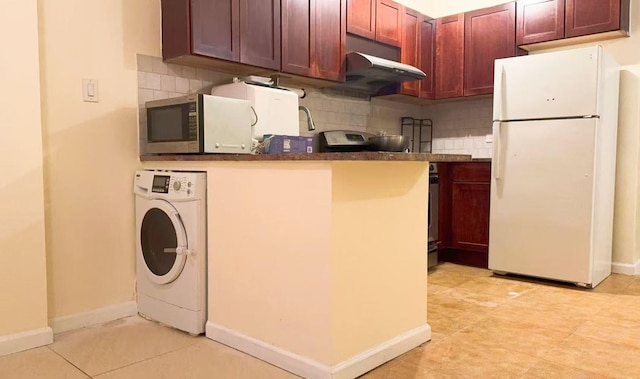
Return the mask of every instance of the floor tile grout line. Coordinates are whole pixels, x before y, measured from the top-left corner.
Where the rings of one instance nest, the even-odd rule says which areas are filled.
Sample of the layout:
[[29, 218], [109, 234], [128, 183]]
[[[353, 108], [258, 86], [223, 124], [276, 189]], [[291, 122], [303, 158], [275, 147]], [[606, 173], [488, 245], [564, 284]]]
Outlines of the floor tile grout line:
[[89, 378], [93, 378], [93, 376], [89, 374], [76, 365], [68, 359], [56, 351], [48, 345], [46, 347], [55, 354], [74, 367], [85, 375]]
[[186, 348], [194, 346], [198, 341], [196, 340], [201, 337], [197, 337], [195, 342], [189, 344], [157, 355], [150, 357], [134, 362], [125, 365], [117, 368], [105, 371], [95, 375], [96, 378], [102, 375], [116, 371], [138, 364], [157, 358], [167, 355], [171, 353], [179, 351]]

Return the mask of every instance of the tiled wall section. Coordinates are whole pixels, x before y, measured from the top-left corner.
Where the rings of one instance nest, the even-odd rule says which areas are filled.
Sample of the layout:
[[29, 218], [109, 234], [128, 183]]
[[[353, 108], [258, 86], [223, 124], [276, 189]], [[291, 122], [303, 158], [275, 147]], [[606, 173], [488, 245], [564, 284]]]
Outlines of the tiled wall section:
[[142, 151], [143, 139], [146, 133], [146, 121], [145, 102], [152, 100], [157, 100], [180, 96], [192, 93], [201, 92], [210, 93], [210, 88], [214, 85], [229, 82], [233, 77], [232, 75], [196, 68], [164, 63], [160, 57], [155, 57], [138, 54], [137, 58], [138, 72], [138, 98], [139, 120], [139, 135], [140, 151]]
[[[401, 122], [402, 117], [424, 118], [426, 114], [425, 108], [417, 105], [402, 103], [374, 98], [370, 100], [342, 95], [327, 90], [311, 89], [306, 89], [307, 95], [300, 100], [300, 105], [305, 105], [311, 110], [316, 127], [316, 131], [320, 131], [342, 129], [362, 131], [377, 134], [383, 131], [389, 134], [400, 134]], [[300, 118], [301, 124], [300, 135], [310, 135], [314, 132], [307, 131], [306, 117], [301, 111]]]
[[438, 103], [426, 106], [425, 110], [429, 118], [433, 120], [434, 125], [433, 140], [433, 152], [451, 154], [470, 154], [475, 158], [491, 158], [493, 144], [487, 141], [487, 136], [492, 134], [492, 97], [482, 97], [450, 102]]
[[[320, 131], [342, 129], [364, 131], [376, 134], [382, 131], [392, 134], [400, 133], [400, 117], [429, 118], [433, 120], [433, 152], [471, 154], [475, 157], [484, 158], [491, 156], [491, 143], [486, 143], [486, 135], [491, 133], [491, 98], [484, 98], [422, 106], [375, 98], [371, 100], [337, 94], [331, 91], [309, 88], [305, 88], [306, 96], [300, 100], [300, 105], [306, 105], [310, 110], [316, 126], [316, 131], [310, 133], [307, 129], [306, 116], [300, 111], [300, 135], [312, 135]], [[143, 107], [146, 101], [178, 96], [197, 92], [210, 93], [211, 86], [231, 82], [233, 75], [191, 67], [165, 63], [158, 57], [138, 55], [138, 83], [140, 142], [142, 147], [142, 138], [146, 132], [146, 114]]]

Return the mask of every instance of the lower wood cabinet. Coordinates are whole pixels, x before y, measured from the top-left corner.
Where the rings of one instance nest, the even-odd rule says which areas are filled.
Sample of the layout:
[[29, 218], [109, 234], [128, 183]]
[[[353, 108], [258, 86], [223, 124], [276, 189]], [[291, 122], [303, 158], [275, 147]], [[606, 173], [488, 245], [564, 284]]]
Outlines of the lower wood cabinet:
[[439, 180], [439, 228], [438, 233], [440, 240], [440, 260], [483, 268], [488, 268], [489, 219], [490, 199], [491, 164], [484, 162], [466, 162], [442, 163], [438, 164]]

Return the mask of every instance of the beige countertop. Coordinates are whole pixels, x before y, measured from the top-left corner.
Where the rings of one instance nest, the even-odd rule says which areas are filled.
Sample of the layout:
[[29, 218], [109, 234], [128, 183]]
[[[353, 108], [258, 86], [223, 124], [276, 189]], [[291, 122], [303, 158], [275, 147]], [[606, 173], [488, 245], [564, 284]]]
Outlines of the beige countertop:
[[144, 155], [140, 156], [140, 161], [247, 161], [324, 161], [328, 160], [353, 161], [417, 161], [440, 162], [453, 162], [472, 161], [471, 155], [451, 154], [404, 153], [376, 152], [347, 152], [345, 153], [314, 153], [308, 154], [304, 153], [270, 154], [257, 155], [245, 154], [188, 154]]

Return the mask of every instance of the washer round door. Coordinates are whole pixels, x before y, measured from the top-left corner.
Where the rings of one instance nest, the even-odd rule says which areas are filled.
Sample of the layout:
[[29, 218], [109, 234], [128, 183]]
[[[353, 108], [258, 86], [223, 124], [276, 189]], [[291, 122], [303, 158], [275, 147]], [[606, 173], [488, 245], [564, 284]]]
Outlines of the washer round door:
[[148, 277], [157, 284], [167, 284], [175, 280], [183, 270], [186, 260], [185, 252], [189, 252], [185, 228], [178, 212], [171, 204], [163, 200], [152, 200], [151, 205], [144, 215], [140, 230], [140, 240], [143, 260]]

